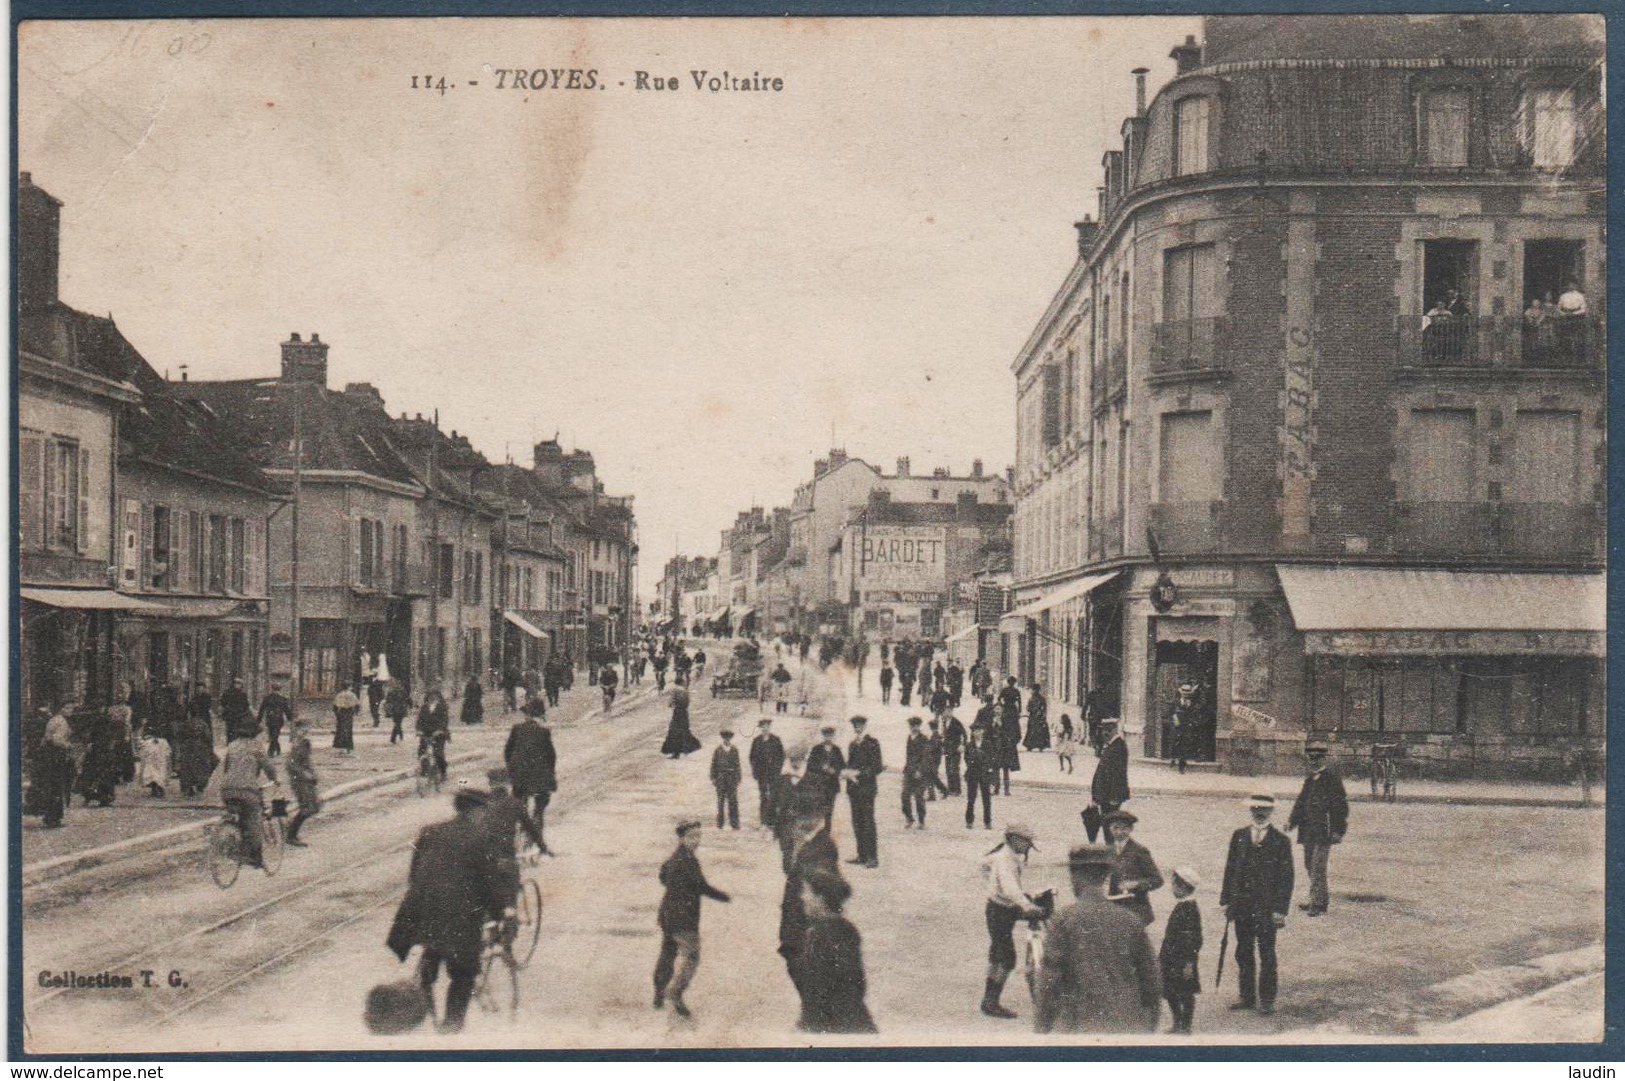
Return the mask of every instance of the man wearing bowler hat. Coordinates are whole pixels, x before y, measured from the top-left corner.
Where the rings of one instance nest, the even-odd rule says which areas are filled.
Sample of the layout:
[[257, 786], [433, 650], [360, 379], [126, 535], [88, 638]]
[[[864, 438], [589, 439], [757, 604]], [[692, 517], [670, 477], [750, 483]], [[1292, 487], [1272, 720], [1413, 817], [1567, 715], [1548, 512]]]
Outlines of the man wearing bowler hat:
[[1327, 765], [1328, 743], [1311, 739], [1306, 745], [1307, 775], [1290, 814], [1286, 829], [1297, 831], [1297, 839], [1303, 850], [1304, 864], [1310, 880], [1309, 901], [1299, 906], [1311, 917], [1323, 916], [1329, 907], [1328, 864], [1330, 846], [1340, 843], [1346, 831], [1349, 807], [1343, 781], [1337, 770]]
[[1037, 1014], [1034, 1030], [1040, 1033], [1143, 1033], [1156, 1031], [1160, 1010], [1160, 976], [1157, 961], [1140, 918], [1106, 899], [1104, 888], [1115, 864], [1114, 852], [1104, 846], [1080, 845], [1071, 850], [1068, 862], [1076, 902], [1057, 913], [1050, 921], [1037, 987]]
[[1230, 842], [1219, 903], [1225, 909], [1227, 920], [1234, 925], [1240, 996], [1231, 1009], [1257, 1009], [1261, 1014], [1273, 1014], [1278, 985], [1275, 933], [1284, 926], [1293, 893], [1294, 872], [1290, 841], [1270, 823], [1275, 801], [1272, 795], [1255, 794], [1246, 801], [1252, 823], [1235, 831]]

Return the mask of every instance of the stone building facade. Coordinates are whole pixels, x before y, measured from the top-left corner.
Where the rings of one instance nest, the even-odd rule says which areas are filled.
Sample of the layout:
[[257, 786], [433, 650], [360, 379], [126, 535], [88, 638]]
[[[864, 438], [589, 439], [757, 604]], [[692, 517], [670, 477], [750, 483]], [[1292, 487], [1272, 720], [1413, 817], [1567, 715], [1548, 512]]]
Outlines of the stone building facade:
[[1122, 147], [1105, 154], [1097, 216], [1078, 224], [1079, 261], [1017, 359], [1018, 429], [1015, 609], [1004, 620], [1006, 665], [1074, 704], [1092, 694], [1100, 711], [1121, 714], [1142, 754], [1167, 755], [1166, 722], [1179, 684], [1198, 683], [1206, 721], [1201, 753], [1239, 772], [1292, 768], [1308, 734], [1330, 738], [1348, 758], [1394, 742], [1436, 774], [1547, 773], [1603, 730], [1604, 246], [1600, 22], [1573, 16], [1214, 17], [1174, 53], [1179, 73], [1124, 123]]

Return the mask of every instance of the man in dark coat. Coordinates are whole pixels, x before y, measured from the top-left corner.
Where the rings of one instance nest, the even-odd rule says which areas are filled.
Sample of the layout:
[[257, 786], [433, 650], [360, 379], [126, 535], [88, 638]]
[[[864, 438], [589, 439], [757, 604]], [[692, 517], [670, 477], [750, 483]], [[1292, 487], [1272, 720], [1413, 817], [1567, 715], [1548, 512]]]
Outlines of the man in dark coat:
[[785, 754], [783, 743], [771, 730], [772, 719], [764, 717], [758, 723], [758, 733], [752, 743], [749, 754], [751, 772], [759, 791], [759, 819], [762, 826], [771, 829], [775, 827], [776, 820], [775, 803], [780, 776], [784, 766]]
[[916, 671], [902, 646], [899, 646], [895, 658], [897, 677], [900, 688], [900, 694], [899, 703], [905, 707], [911, 705], [913, 688], [915, 683]]
[[[1116, 719], [1108, 718], [1101, 721], [1105, 741], [1091, 781], [1091, 803], [1098, 813], [1101, 822], [1130, 798], [1128, 778], [1128, 747], [1121, 737]], [[1086, 814], [1086, 829], [1089, 818]]]
[[424, 945], [418, 977], [427, 995], [445, 964], [450, 980], [443, 1031], [456, 1032], [462, 1028], [481, 960], [483, 925], [487, 919], [501, 919], [504, 912], [504, 880], [502, 867], [494, 860], [481, 813], [490, 797], [480, 789], [460, 791], [455, 798], [456, 818], [422, 829], [415, 843], [407, 892], [397, 911], [386, 944], [403, 962], [414, 945]]
[[924, 830], [926, 821], [925, 794], [930, 789], [934, 774], [930, 740], [923, 734], [921, 717], [915, 716], [908, 719], [909, 734], [906, 740], [902, 790], [902, 808], [906, 821], [905, 828], [912, 828], [916, 820], [916, 811], [920, 828]]
[[837, 873], [819, 870], [808, 874], [802, 886], [803, 902], [809, 914], [801, 978], [802, 1008], [797, 1027], [803, 1031], [835, 1033], [872, 1033], [878, 1031], [864, 1000], [866, 993], [866, 978], [862, 964], [861, 935], [842, 914], [842, 908], [852, 889]]
[[838, 850], [817, 804], [803, 804], [792, 814], [787, 808], [785, 833], [789, 842], [785, 887], [781, 904], [781, 918], [779, 930], [779, 953], [785, 960], [789, 975], [799, 992], [801, 988], [801, 963], [807, 920], [800, 886], [808, 874], [819, 871], [838, 874]]
[[1273, 1014], [1278, 987], [1276, 933], [1285, 924], [1295, 879], [1290, 841], [1270, 823], [1275, 801], [1271, 795], [1252, 795], [1247, 801], [1252, 823], [1235, 831], [1230, 841], [1219, 902], [1235, 931], [1240, 998], [1231, 1009], [1256, 1009], [1263, 1014]]
[[[293, 723], [293, 712], [290, 702], [282, 693], [282, 685], [278, 682], [272, 683], [271, 688], [261, 701], [258, 713], [258, 724], [266, 731], [268, 738], [267, 753], [273, 757], [281, 754], [280, 736], [285, 725]], [[228, 733], [233, 732], [228, 722]], [[235, 738], [234, 732], [230, 738]]]
[[[220, 701], [221, 715], [226, 732], [228, 742], [254, 727], [254, 717], [242, 678], [234, 678], [228, 688], [222, 693]], [[281, 754], [279, 742], [276, 750], [267, 752], [273, 755]]]
[[943, 717], [943, 751], [946, 761], [946, 773], [947, 795], [956, 796], [961, 793], [960, 774], [961, 757], [968, 735], [963, 724], [951, 711]]
[[822, 793], [825, 803], [825, 825], [831, 824], [834, 804], [840, 789], [840, 775], [846, 767], [845, 757], [834, 741], [836, 725], [826, 724], [821, 727], [822, 742], [814, 746], [808, 754], [806, 762], [807, 779]]
[[1104, 888], [1115, 860], [1107, 848], [1085, 845], [1072, 849], [1069, 862], [1076, 903], [1058, 912], [1050, 922], [1036, 988], [1037, 1008], [1034, 1029], [1040, 1033], [1143, 1033], [1156, 1031], [1160, 1008], [1159, 966], [1139, 917], [1105, 899]]
[[947, 671], [948, 688], [950, 696], [950, 708], [958, 708], [961, 704], [965, 680], [965, 671], [957, 661], [950, 661]]
[[857, 850], [857, 855], [849, 862], [860, 863], [870, 868], [878, 867], [878, 840], [875, 812], [878, 774], [884, 769], [879, 741], [866, 733], [867, 719], [860, 715], [849, 719], [855, 734], [847, 753], [847, 789]]
[[894, 681], [894, 672], [887, 663], [883, 660], [879, 673], [879, 682], [881, 693], [882, 704], [889, 704], [891, 692]]
[[521, 828], [540, 851], [547, 851], [540, 827], [527, 811], [524, 802], [510, 792], [510, 776], [507, 770], [499, 767], [486, 771], [490, 787], [490, 798], [482, 816], [495, 859], [504, 875], [504, 907], [513, 906], [519, 886], [516, 840]]
[[964, 747], [965, 765], [964, 769], [965, 791], [967, 798], [965, 817], [966, 829], [974, 825], [976, 803], [979, 795], [982, 803], [984, 828], [991, 829], [991, 808], [992, 796], [998, 784], [1000, 765], [996, 744], [986, 729], [972, 726], [969, 742]]
[[1312, 740], [1306, 744], [1307, 775], [1290, 815], [1286, 829], [1297, 831], [1297, 842], [1303, 846], [1304, 864], [1310, 880], [1309, 901], [1299, 906], [1310, 916], [1321, 916], [1327, 911], [1329, 899], [1327, 874], [1330, 846], [1340, 843], [1346, 831], [1349, 808], [1343, 781], [1337, 770], [1327, 765], [1328, 746], [1324, 741]]
[[[540, 723], [538, 716], [528, 711], [522, 720], [512, 726], [504, 751], [504, 759], [512, 785], [513, 795], [528, 812], [537, 824], [539, 832], [543, 827], [545, 811], [556, 788], [556, 754], [550, 730]], [[538, 842], [541, 849], [547, 851], [545, 843]]]
[[720, 731], [721, 744], [714, 750], [710, 768], [710, 779], [717, 793], [717, 829], [722, 829], [725, 821], [736, 831], [739, 827], [738, 788], [742, 778], [741, 764], [738, 749], [732, 742], [733, 730], [725, 725]]
[[793, 851], [797, 836], [796, 823], [800, 817], [813, 816], [827, 828], [826, 800], [821, 781], [807, 770], [808, 752], [797, 744], [787, 752], [786, 762], [775, 789], [774, 802], [776, 838], [781, 848], [782, 869], [785, 874], [791, 873]]
[[1163, 886], [1163, 878], [1149, 850], [1131, 838], [1137, 817], [1126, 810], [1119, 809], [1104, 817], [1104, 824], [1115, 859], [1108, 884], [1108, 895], [1125, 908], [1136, 913], [1147, 928], [1155, 921], [1148, 895]]
[[707, 883], [695, 853], [701, 840], [701, 822], [691, 819], [677, 825], [678, 847], [660, 868], [659, 879], [665, 890], [658, 914], [658, 921], [662, 934], [662, 944], [654, 974], [654, 1008], [661, 1009], [668, 998], [678, 1016], [686, 1018], [692, 1015], [682, 997], [697, 970], [700, 959], [699, 923], [702, 896], [726, 903], [731, 897]]

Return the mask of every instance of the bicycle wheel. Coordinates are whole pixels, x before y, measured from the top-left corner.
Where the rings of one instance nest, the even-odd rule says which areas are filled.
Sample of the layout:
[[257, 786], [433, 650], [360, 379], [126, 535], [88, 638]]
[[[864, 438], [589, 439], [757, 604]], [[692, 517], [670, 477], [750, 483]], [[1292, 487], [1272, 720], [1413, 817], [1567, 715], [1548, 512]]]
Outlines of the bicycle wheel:
[[240, 868], [240, 849], [236, 827], [223, 824], [208, 826], [206, 839], [207, 855], [211, 877], [219, 888], [224, 889], [231, 887], [237, 879]]
[[281, 868], [285, 851], [282, 819], [275, 817], [268, 817], [264, 819], [262, 842], [262, 862], [264, 871], [268, 876], [275, 875]]
[[515, 964], [522, 969], [533, 959], [539, 940], [542, 915], [542, 896], [536, 878], [526, 878], [522, 884], [516, 902], [518, 927], [511, 948]]
[[510, 953], [503, 949], [493, 949], [487, 952], [475, 993], [476, 1000], [484, 1011], [491, 1013], [506, 1012], [510, 1022], [516, 1014], [519, 996], [518, 979], [518, 967]]
[[435, 772], [432, 764], [420, 758], [415, 781], [417, 794], [420, 798], [428, 795], [433, 781]]

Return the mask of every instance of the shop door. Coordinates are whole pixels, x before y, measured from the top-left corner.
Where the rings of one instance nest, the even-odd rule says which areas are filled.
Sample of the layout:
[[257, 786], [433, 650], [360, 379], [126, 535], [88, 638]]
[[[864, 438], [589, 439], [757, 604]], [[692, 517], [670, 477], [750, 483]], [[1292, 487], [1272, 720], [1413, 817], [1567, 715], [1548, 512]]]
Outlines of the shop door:
[[1214, 761], [1216, 727], [1215, 699], [1218, 673], [1218, 642], [1210, 640], [1198, 641], [1159, 641], [1156, 645], [1156, 663], [1152, 686], [1152, 701], [1146, 727], [1146, 753], [1152, 757], [1169, 758], [1171, 750], [1171, 716], [1178, 699], [1178, 687], [1193, 683], [1198, 688], [1196, 698], [1199, 721], [1197, 731], [1192, 741], [1192, 761]]

